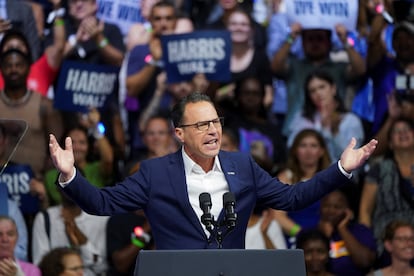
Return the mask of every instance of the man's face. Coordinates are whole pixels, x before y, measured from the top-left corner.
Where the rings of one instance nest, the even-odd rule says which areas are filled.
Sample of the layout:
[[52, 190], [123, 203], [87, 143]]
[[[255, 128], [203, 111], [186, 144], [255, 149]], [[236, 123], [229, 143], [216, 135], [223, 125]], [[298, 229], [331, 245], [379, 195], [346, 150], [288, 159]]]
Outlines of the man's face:
[[304, 30], [302, 33], [302, 42], [305, 55], [308, 59], [317, 61], [325, 59], [329, 56], [329, 54], [331, 47], [329, 32], [325, 30]]
[[16, 88], [21, 87], [26, 85], [26, 81], [29, 73], [29, 65], [25, 58], [17, 53], [13, 53], [6, 56], [1, 63], [1, 69], [6, 87], [12, 88]]
[[95, 14], [97, 10], [97, 5], [96, 0], [68, 0], [68, 4], [69, 12], [70, 16], [77, 21], [80, 21], [90, 16], [96, 15]]
[[152, 29], [155, 35], [160, 35], [171, 34], [175, 31], [176, 21], [175, 12], [173, 7], [154, 7], [150, 18], [150, 22], [152, 26]]
[[[215, 124], [210, 122], [207, 130], [199, 130], [196, 126], [178, 127], [175, 130], [178, 139], [184, 144], [184, 148], [187, 154], [198, 164], [205, 164], [205, 162], [211, 161], [219, 152], [221, 144], [222, 130], [221, 124]], [[183, 125], [195, 124], [195, 123], [218, 119], [218, 115], [216, 110], [212, 104], [203, 100], [202, 102], [192, 103], [188, 103], [186, 106], [182, 122]]]
[[414, 48], [414, 35], [406, 31], [399, 31], [395, 36], [394, 40], [393, 41], [393, 47], [396, 53], [397, 59], [404, 62], [413, 62], [414, 60], [414, 54], [412, 49]]

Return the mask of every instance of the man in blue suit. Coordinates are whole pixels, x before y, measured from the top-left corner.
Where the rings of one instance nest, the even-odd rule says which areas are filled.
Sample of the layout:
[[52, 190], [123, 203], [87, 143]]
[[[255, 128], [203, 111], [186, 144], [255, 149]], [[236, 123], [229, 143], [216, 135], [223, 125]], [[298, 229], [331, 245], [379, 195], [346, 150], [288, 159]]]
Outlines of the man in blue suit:
[[343, 153], [340, 161], [307, 181], [293, 185], [287, 185], [272, 177], [256, 164], [250, 156], [243, 153], [220, 151], [222, 132], [222, 121], [209, 97], [203, 94], [193, 93], [177, 104], [172, 113], [172, 119], [175, 126], [175, 134], [182, 144], [182, 148], [175, 153], [159, 158], [147, 160], [142, 163], [139, 171], [115, 186], [99, 189], [89, 184], [75, 167], [71, 140], [68, 136], [65, 141], [65, 149], [61, 148], [52, 134], [49, 146], [53, 163], [60, 172], [59, 183], [67, 194], [86, 212], [97, 215], [109, 215], [143, 209], [150, 223], [157, 249], [192, 249], [217, 248], [217, 244], [209, 239], [209, 233], [203, 225], [200, 218], [203, 213], [199, 205], [199, 195], [204, 192], [211, 194], [212, 204], [211, 213], [220, 222], [224, 221], [223, 204], [220, 199], [224, 193], [231, 192], [235, 196], [237, 219], [236, 227], [221, 241], [222, 248], [235, 249], [244, 247], [245, 233], [249, 217], [256, 204], [282, 210], [295, 210], [307, 206], [329, 192], [347, 183], [352, 176], [350, 172], [363, 164], [373, 152], [377, 144], [375, 139], [358, 149], [353, 149], [356, 142], [354, 138]]

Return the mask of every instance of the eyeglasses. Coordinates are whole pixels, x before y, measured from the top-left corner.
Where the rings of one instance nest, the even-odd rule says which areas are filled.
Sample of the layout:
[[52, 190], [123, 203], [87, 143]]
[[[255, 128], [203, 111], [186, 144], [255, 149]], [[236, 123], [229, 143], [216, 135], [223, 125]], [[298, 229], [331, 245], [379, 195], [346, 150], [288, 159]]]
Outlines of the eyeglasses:
[[398, 134], [404, 134], [409, 132], [413, 130], [409, 127], [402, 127], [400, 128], [396, 128], [391, 131], [391, 132], [393, 135]]
[[407, 243], [411, 241], [412, 242], [414, 242], [414, 236], [408, 237], [410, 236], [395, 236], [393, 239], [398, 241], [401, 242]]
[[196, 128], [200, 131], [207, 131], [210, 127], [210, 126], [212, 122], [215, 128], [222, 127], [224, 124], [224, 117], [220, 117], [212, 120], [204, 121], [203, 121], [192, 124], [183, 125], [177, 126], [181, 128], [194, 126]]

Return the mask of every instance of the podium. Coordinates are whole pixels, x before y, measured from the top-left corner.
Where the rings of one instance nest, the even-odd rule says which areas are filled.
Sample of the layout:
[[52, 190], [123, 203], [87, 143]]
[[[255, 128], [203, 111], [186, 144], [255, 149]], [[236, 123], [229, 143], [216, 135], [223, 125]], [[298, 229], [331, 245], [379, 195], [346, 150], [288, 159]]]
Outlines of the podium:
[[152, 251], [141, 250], [137, 258], [134, 276], [221, 276], [252, 276], [256, 275], [265, 276], [306, 276], [303, 250], [298, 249], [268, 250], [220, 249], [205, 249], [203, 250], [150, 250]]

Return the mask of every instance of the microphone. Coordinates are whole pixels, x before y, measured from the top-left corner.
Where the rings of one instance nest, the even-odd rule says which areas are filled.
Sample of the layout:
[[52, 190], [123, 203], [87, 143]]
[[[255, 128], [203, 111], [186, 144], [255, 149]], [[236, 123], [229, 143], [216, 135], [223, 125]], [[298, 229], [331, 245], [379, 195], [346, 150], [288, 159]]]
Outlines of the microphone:
[[225, 221], [227, 225], [228, 228], [231, 229], [235, 227], [237, 218], [237, 214], [235, 212], [235, 199], [234, 194], [230, 192], [227, 192], [223, 194], [223, 205], [225, 212]]
[[211, 197], [209, 193], [201, 193], [199, 196], [200, 209], [201, 208], [203, 212], [203, 214], [201, 217], [201, 222], [205, 225], [206, 229], [210, 232], [213, 230], [213, 226], [214, 218], [212, 214], [210, 212], [212, 206]]

